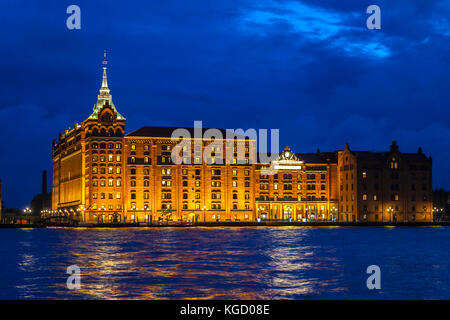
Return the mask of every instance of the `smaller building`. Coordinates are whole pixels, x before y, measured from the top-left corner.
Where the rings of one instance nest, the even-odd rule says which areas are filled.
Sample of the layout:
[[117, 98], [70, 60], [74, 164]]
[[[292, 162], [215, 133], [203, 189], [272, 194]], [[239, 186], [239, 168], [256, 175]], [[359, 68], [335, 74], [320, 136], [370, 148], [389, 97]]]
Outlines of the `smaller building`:
[[277, 220], [306, 222], [313, 221], [337, 221], [338, 197], [338, 191], [336, 182], [337, 168], [337, 162], [336, 153], [330, 152], [304, 153], [293, 153], [287, 145], [277, 160], [267, 163], [259, 163], [255, 165], [256, 188], [255, 193], [255, 205], [257, 212], [257, 219], [264, 220]]
[[434, 221], [450, 221], [450, 191], [446, 191], [443, 189], [437, 189], [433, 191], [433, 203]]
[[389, 151], [384, 152], [356, 151], [351, 150], [347, 142], [343, 151], [338, 151], [338, 180], [340, 191], [339, 205], [340, 221], [406, 222], [433, 222], [432, 185], [432, 158], [424, 155], [420, 146], [417, 153], [401, 153], [395, 140], [393, 141]]

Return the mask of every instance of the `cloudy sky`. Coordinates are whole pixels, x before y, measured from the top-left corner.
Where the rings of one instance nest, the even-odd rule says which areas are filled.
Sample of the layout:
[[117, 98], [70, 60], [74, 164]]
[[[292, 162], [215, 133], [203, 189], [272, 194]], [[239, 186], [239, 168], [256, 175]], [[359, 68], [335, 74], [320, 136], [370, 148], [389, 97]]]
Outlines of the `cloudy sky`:
[[[100, 86], [103, 51], [108, 50], [108, 78], [115, 105], [127, 119], [127, 133], [147, 125], [192, 126], [194, 120], [202, 120], [205, 127], [241, 128], [280, 128], [281, 146], [288, 144], [297, 152], [332, 151], [342, 149], [347, 140], [352, 150], [386, 151], [396, 139], [402, 152], [416, 152], [420, 145], [426, 154], [433, 157], [434, 187], [450, 188], [450, 89], [450, 1], [429, 0], [351, 1], [187, 0], [105, 1], [39, 1], [5, 0], [0, 2], [0, 144], [0, 179], [4, 181], [4, 206], [23, 208], [39, 190], [42, 169], [51, 170], [51, 141], [62, 131], [90, 116]], [[81, 7], [81, 30], [68, 30], [66, 9], [71, 3]], [[381, 30], [368, 30], [366, 8], [374, 3], [381, 8]]]

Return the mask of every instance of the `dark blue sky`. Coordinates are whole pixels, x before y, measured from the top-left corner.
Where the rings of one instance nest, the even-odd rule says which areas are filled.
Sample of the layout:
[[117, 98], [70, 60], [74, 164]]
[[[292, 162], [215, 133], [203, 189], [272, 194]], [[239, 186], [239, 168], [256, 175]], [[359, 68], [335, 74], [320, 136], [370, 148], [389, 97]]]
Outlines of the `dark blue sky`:
[[[280, 128], [281, 146], [288, 144], [297, 152], [331, 151], [339, 149], [348, 141], [351, 149], [380, 151], [388, 149], [392, 140], [397, 140], [402, 152], [416, 152], [420, 145], [426, 154], [433, 156], [434, 187], [450, 188], [450, 89], [450, 1], [427, 0], [345, 1], [186, 0], [146, 1], [14, 1], [0, 1], [0, 144], [0, 177], [4, 184], [4, 200], [7, 207], [24, 207], [39, 190], [41, 169], [51, 170], [51, 142], [60, 132], [87, 118], [91, 113], [101, 82], [101, 61], [104, 48], [109, 52], [109, 85], [117, 108], [127, 119], [127, 132], [149, 125], [192, 126], [194, 120], [203, 120], [204, 127], [245, 128]], [[382, 30], [367, 30], [365, 10], [371, 3], [381, 6]], [[81, 7], [81, 30], [68, 30], [66, 8], [73, 3]]]

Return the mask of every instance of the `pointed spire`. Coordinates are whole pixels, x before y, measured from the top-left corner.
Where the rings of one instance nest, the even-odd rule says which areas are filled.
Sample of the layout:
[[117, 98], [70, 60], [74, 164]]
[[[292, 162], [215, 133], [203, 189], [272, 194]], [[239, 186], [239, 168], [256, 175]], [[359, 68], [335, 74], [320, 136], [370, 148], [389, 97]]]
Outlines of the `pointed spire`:
[[111, 98], [110, 91], [107, 81], [107, 76], [106, 67], [103, 67], [103, 75], [102, 84], [101, 86], [99, 98]]
[[107, 81], [107, 74], [106, 69], [107, 69], [106, 65], [108, 64], [106, 57], [107, 54], [105, 49], [104, 54], [104, 59], [102, 63], [104, 65], [103, 68], [103, 75], [99, 98], [111, 98], [110, 91]]
[[111, 107], [116, 114], [117, 119], [126, 120], [117, 110], [112, 100], [112, 95], [110, 94], [110, 90], [108, 86], [106, 67], [108, 63], [106, 59], [106, 49], [104, 52], [104, 59], [102, 63], [103, 65], [103, 74], [101, 88], [100, 87], [97, 103], [94, 105], [93, 112], [89, 118], [94, 119], [98, 119], [99, 113], [103, 107], [107, 103]]

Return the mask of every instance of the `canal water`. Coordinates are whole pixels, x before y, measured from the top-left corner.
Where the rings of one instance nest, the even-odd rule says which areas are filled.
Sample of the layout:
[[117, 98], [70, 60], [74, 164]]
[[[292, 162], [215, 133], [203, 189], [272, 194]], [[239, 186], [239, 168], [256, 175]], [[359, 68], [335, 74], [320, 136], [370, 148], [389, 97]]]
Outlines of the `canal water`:
[[[0, 299], [260, 299], [450, 299], [450, 227], [277, 227], [219, 228], [88, 229], [0, 229]], [[381, 290], [369, 290], [365, 282], [369, 276], [366, 272], [369, 265], [378, 265], [381, 271]], [[67, 266], [76, 265], [81, 269], [81, 287], [77, 290], [68, 290], [67, 285]]]

